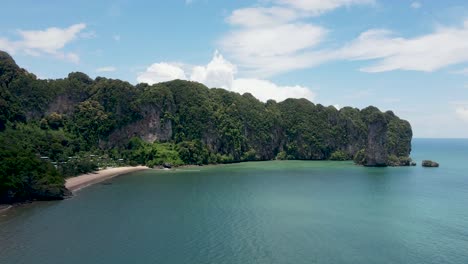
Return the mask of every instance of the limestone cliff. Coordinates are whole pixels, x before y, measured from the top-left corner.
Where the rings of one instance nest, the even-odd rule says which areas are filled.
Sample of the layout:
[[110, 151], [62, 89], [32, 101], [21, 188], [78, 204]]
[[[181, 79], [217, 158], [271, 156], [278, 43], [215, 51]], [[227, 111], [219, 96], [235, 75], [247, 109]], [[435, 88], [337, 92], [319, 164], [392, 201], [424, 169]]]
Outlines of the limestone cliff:
[[364, 165], [367, 166], [387, 166], [388, 154], [386, 144], [387, 140], [388, 124], [383, 114], [375, 114], [370, 121], [368, 125], [368, 130], [366, 150], [365, 152], [366, 158]]
[[[285, 159], [320, 160], [328, 159], [333, 155], [346, 159], [354, 159], [356, 163], [368, 166], [384, 166], [390, 164], [406, 164], [411, 150], [412, 129], [409, 123], [390, 112], [382, 112], [373, 106], [362, 109], [346, 107], [339, 110], [334, 107], [315, 104], [305, 99], [290, 99], [280, 102], [270, 100], [264, 104], [248, 93], [242, 95], [221, 89], [210, 89], [200, 83], [177, 80], [154, 85], [140, 84], [135, 86], [127, 82], [99, 77], [93, 80], [83, 73], [70, 73], [67, 78], [55, 80], [41, 80], [19, 68], [8, 54], [0, 52], [0, 76], [2, 99], [0, 121], [0, 130], [10, 120], [25, 120], [41, 123], [46, 128], [58, 129], [62, 127], [82, 140], [84, 151], [97, 147], [103, 150], [126, 147], [131, 138], [138, 137], [147, 142], [170, 142], [177, 144], [184, 142], [199, 141], [213, 154], [220, 155], [231, 161]], [[392, 162], [396, 160], [405, 162]]]

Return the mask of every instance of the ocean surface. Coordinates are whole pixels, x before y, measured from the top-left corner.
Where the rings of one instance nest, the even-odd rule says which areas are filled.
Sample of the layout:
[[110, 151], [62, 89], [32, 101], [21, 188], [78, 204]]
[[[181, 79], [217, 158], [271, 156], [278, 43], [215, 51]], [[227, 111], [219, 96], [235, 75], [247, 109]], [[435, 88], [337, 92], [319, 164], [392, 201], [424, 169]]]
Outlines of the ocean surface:
[[[41, 202], [14, 208], [0, 214], [0, 264], [29, 263], [96, 263], [158, 263], [204, 263], [228, 264], [271, 263], [285, 264], [340, 263], [451, 263], [468, 264], [468, 140], [414, 139], [412, 156], [418, 163], [418, 167], [386, 168], [366, 168], [355, 166], [350, 162], [306, 161], [284, 161], [256, 162], [219, 166], [211, 166], [170, 171], [148, 171], [133, 173], [84, 189], [71, 199], [58, 202]], [[421, 159], [432, 159], [441, 163], [441, 168], [421, 168]]]

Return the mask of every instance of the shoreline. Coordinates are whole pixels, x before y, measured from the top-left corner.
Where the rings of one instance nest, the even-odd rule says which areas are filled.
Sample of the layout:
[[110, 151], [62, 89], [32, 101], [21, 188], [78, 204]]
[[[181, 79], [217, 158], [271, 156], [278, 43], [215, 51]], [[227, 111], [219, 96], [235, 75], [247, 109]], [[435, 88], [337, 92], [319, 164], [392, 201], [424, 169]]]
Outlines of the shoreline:
[[4, 212], [13, 207], [13, 205], [0, 205], [0, 213]]
[[137, 171], [146, 170], [150, 168], [143, 166], [137, 166], [135, 167], [118, 167], [105, 169], [97, 171], [92, 173], [84, 174], [66, 179], [65, 187], [73, 193], [89, 186], [115, 177], [121, 175]]

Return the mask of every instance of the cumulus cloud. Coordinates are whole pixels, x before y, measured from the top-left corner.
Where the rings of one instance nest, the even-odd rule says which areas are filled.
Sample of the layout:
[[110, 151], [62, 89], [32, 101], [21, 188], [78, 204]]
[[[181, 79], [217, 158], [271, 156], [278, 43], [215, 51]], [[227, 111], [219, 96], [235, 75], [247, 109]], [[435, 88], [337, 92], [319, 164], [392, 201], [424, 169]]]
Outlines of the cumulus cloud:
[[137, 78], [138, 82], [145, 82], [151, 84], [177, 79], [185, 79], [200, 82], [211, 88], [221, 88], [240, 93], [250, 93], [261, 101], [265, 101], [272, 99], [279, 101], [289, 98], [304, 98], [313, 101], [316, 95], [307, 87], [298, 85], [288, 86], [279, 85], [267, 80], [251, 78], [236, 78], [237, 70], [237, 66], [225, 59], [217, 50], [212, 59], [207, 65], [201, 66], [193, 66], [191, 70], [190, 79], [181, 66], [176, 64], [162, 63], [156, 63], [152, 65], [144, 72], [139, 74]]
[[96, 69], [96, 72], [100, 73], [105, 72], [114, 72], [118, 69], [116, 67], [112, 66], [107, 66], [105, 67], [101, 67]]
[[58, 58], [75, 62], [79, 62], [79, 56], [74, 53], [67, 53], [62, 50], [67, 44], [79, 37], [79, 33], [86, 28], [86, 24], [80, 23], [71, 26], [67, 28], [61, 28], [53, 27], [42, 30], [18, 30], [17, 33], [21, 39], [17, 40], [11, 40], [4, 38], [0, 38], [0, 49], [3, 49], [13, 54], [19, 51], [21, 51], [28, 55], [37, 56], [43, 55], [45, 54], [52, 55]]
[[228, 61], [217, 51], [216, 51], [212, 60], [205, 66], [195, 66], [192, 71], [190, 79], [198, 82], [203, 83], [209, 87], [216, 87], [228, 89], [232, 87], [233, 80], [235, 75], [237, 71], [237, 67]]
[[278, 101], [282, 101], [288, 98], [305, 98], [311, 101], [314, 101], [316, 96], [309, 88], [302, 86], [297, 85], [291, 86], [284, 86], [278, 85], [272, 82], [267, 80], [257, 79], [246, 79], [240, 78], [233, 81], [232, 91], [237, 92], [241, 94], [246, 93], [250, 93], [260, 100], [265, 102], [270, 99]]
[[138, 74], [137, 81], [141, 83], [146, 83], [151, 84], [173, 80], [177, 79], [181, 79], [185, 80], [187, 78], [183, 69], [179, 65], [172, 63], [160, 62], [162, 63], [155, 63], [148, 67], [145, 72]]

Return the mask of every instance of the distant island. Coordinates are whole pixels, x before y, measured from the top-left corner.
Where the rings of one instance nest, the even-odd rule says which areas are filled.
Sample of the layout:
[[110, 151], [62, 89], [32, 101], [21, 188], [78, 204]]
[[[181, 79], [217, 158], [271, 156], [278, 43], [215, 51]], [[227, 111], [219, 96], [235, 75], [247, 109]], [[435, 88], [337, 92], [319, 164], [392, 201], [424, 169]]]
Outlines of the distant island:
[[142, 83], [135, 86], [124, 81], [98, 77], [94, 80], [80, 72], [70, 73], [67, 78], [54, 80], [42, 80], [18, 66], [9, 54], [0, 51], [0, 175], [0, 204], [37, 199], [60, 199], [69, 193], [64, 186], [65, 177], [86, 173], [101, 167], [127, 165], [145, 165], [151, 167], [164, 165], [175, 166], [190, 164], [199, 165], [264, 160], [353, 160], [357, 164], [367, 166], [408, 166], [411, 162], [409, 155], [411, 151], [412, 130], [409, 122], [399, 119], [392, 111], [384, 112], [371, 106], [361, 110], [349, 107], [338, 110], [334, 107], [315, 104], [305, 99], [290, 99], [280, 102], [272, 100], [263, 103], [248, 93], [242, 95], [219, 88], [210, 89], [200, 83], [178, 80], [150, 85]]

